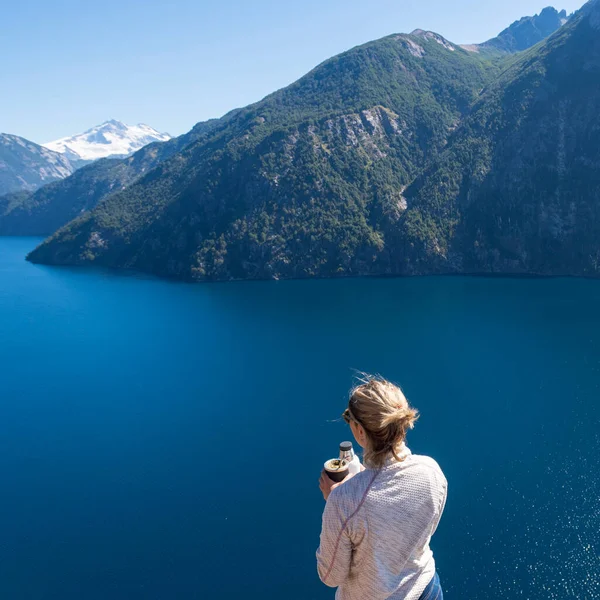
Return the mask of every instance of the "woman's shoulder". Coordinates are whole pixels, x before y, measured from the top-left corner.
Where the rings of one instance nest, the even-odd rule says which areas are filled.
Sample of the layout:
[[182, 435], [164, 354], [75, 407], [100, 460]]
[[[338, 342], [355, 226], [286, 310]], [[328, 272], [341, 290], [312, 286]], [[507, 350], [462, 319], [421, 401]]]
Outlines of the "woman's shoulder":
[[416, 454], [411, 454], [410, 459], [417, 464], [426, 468], [429, 468], [437, 471], [442, 472], [442, 470], [440, 466], [436, 460], [429, 456]]
[[424, 472], [428, 473], [431, 476], [442, 486], [447, 486], [447, 480], [440, 466], [436, 460], [431, 457], [423, 455], [412, 454], [410, 457], [411, 462]]

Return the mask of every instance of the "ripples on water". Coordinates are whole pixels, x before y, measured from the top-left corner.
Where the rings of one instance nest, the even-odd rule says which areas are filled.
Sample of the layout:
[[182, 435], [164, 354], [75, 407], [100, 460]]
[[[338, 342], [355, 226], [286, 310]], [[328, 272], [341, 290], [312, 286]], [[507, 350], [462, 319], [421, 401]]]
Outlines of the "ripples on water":
[[[478, 552], [484, 551], [486, 567], [483, 572], [475, 572], [469, 567], [470, 553], [463, 550], [465, 580], [449, 587], [451, 597], [460, 598], [465, 588], [477, 590], [476, 598], [547, 598], [553, 600], [573, 599], [592, 600], [600, 597], [600, 437], [596, 434], [594, 446], [580, 447], [574, 442], [568, 452], [537, 457], [527, 465], [511, 456], [511, 451], [507, 448], [506, 472], [519, 471], [529, 477], [529, 485], [517, 487], [509, 475], [483, 486], [475, 501], [490, 515], [490, 522], [484, 530], [471, 530], [472, 523], [468, 515], [462, 520], [467, 535]], [[552, 463], [541, 471], [536, 466], [537, 462]]]
[[[348, 433], [344, 423], [333, 422], [344, 406], [353, 368], [379, 372], [401, 383], [423, 416], [408, 440], [413, 451], [433, 455], [445, 469], [450, 485], [447, 509], [432, 544], [448, 600], [596, 600], [600, 598], [600, 314], [600, 281], [455, 278], [281, 282], [190, 286], [87, 270], [54, 269], [26, 264], [23, 257], [36, 240], [0, 239], [0, 478], [0, 598], [10, 600], [100, 600], [233, 599], [325, 600], [333, 594], [317, 580], [314, 559], [323, 504], [315, 482], [323, 460]], [[214, 460], [233, 452], [241, 468], [233, 478]], [[240, 442], [250, 450], [238, 455]]]

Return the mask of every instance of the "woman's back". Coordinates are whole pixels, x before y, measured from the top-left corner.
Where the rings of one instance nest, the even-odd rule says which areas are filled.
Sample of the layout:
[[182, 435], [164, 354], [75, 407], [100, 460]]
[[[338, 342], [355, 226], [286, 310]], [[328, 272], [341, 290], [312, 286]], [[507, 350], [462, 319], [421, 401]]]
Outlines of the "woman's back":
[[446, 502], [447, 482], [435, 460], [424, 456], [414, 455], [404, 446], [399, 454], [400, 462], [391, 456], [381, 469], [368, 469], [331, 491], [324, 513], [320, 547], [317, 554], [319, 575], [325, 584], [339, 588], [336, 597], [340, 600], [379, 600], [390, 599], [417, 600], [435, 575], [435, 563], [428, 543], [438, 524]]

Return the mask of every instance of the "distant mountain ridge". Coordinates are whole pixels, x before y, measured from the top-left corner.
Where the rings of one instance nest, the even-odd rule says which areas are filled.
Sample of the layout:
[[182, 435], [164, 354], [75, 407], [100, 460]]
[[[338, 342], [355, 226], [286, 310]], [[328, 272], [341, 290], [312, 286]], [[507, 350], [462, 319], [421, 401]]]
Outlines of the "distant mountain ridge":
[[188, 144], [199, 138], [214, 127], [216, 120], [198, 124], [188, 133], [165, 142], [157, 142], [146, 145], [131, 156], [123, 159], [109, 158], [94, 161], [75, 172], [72, 176], [45, 186], [32, 193], [22, 193], [8, 197], [0, 197], [0, 235], [24, 235], [37, 236], [47, 235], [88, 210], [92, 209], [103, 199], [111, 193], [122, 190], [139, 178], [147, 174], [162, 161], [174, 155]]
[[[79, 168], [102, 157], [125, 158], [147, 145], [157, 141], [164, 142], [172, 138], [167, 134], [162, 134], [146, 125], [129, 126], [115, 120], [110, 120], [81, 134], [52, 142], [42, 146], [24, 138], [10, 134], [0, 134], [0, 195], [23, 191], [32, 192], [54, 181], [67, 178]], [[0, 210], [0, 221], [8, 206], [15, 207], [19, 204], [13, 196], [9, 202], [3, 202], [5, 210]], [[27, 195], [20, 195], [16, 198], [23, 202], [27, 199]]]
[[131, 126], [114, 119], [105, 122], [82, 133], [43, 144], [47, 148], [66, 155], [70, 159], [90, 161], [102, 158], [123, 158], [129, 156], [143, 147], [151, 143], [168, 141], [172, 137], [168, 134], [159, 132], [148, 125], [142, 124]]
[[497, 37], [478, 45], [480, 49], [495, 50], [504, 53], [513, 53], [525, 50], [547, 38], [565, 24], [570, 17], [565, 10], [559, 11], [552, 7], [548, 7], [543, 9], [539, 15], [524, 17], [512, 24], [500, 33]]
[[0, 133], [0, 195], [20, 191], [32, 191], [53, 181], [67, 177], [75, 171], [75, 167], [70, 160], [62, 154], [55, 152], [16, 135]]

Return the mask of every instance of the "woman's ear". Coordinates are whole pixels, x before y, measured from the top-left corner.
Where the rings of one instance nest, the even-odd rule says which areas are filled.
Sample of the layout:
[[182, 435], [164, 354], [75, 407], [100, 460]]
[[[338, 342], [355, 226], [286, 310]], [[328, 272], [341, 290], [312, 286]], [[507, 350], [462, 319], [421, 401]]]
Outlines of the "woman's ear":
[[366, 433], [362, 425], [351, 420], [350, 426], [351, 424], [351, 430], [358, 444], [363, 448], [365, 448], [367, 438]]
[[366, 433], [362, 425], [358, 424], [358, 430], [359, 438], [361, 445], [364, 447], [366, 443]]

